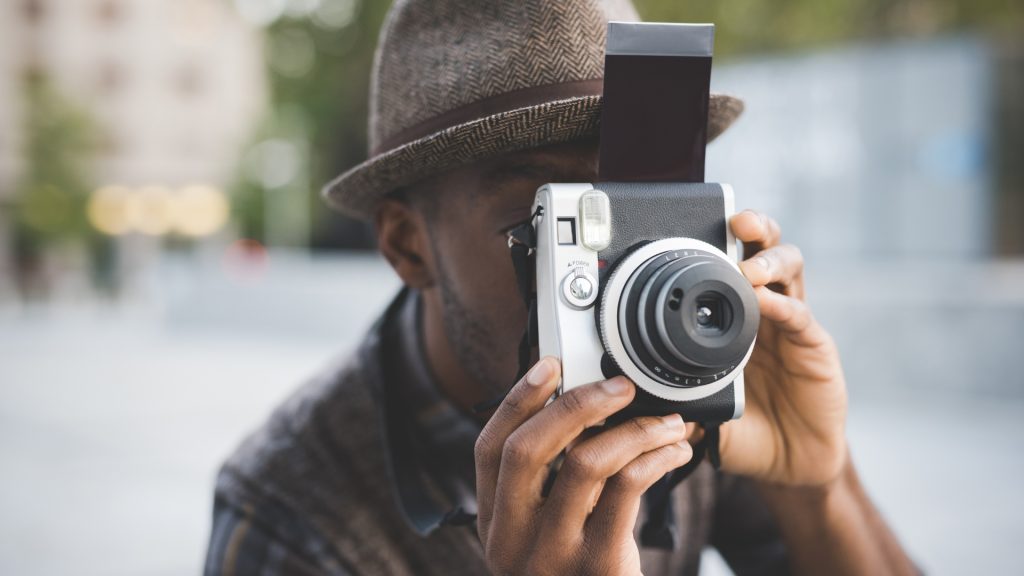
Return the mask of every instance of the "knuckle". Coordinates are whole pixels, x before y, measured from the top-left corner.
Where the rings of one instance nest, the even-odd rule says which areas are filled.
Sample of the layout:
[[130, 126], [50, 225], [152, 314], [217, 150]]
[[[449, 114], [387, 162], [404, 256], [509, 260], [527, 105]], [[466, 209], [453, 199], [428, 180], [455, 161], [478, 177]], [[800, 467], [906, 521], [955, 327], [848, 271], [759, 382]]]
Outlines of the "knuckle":
[[575, 388], [559, 397], [558, 403], [559, 409], [568, 415], [578, 415], [585, 412], [590, 403], [587, 400], [592, 393], [591, 387], [586, 386]]
[[623, 471], [623, 483], [627, 489], [633, 492], [639, 492], [645, 490], [648, 483], [647, 479], [649, 474], [647, 465], [638, 463]]
[[813, 315], [810, 310], [809, 306], [804, 302], [798, 299], [795, 299], [793, 316], [797, 324], [798, 329], [803, 330], [809, 327], [814, 321]]
[[651, 473], [650, 466], [645, 459], [639, 459], [623, 468], [617, 475], [617, 484], [622, 488], [631, 492], [643, 491], [650, 482], [650, 477]]
[[494, 462], [495, 458], [495, 442], [493, 437], [493, 433], [489, 428], [485, 427], [480, 433], [474, 444], [474, 453], [475, 459], [478, 464], [490, 464]]
[[688, 444], [675, 444], [670, 457], [670, 465], [673, 467], [681, 466], [691, 460], [693, 456], [693, 447]]
[[630, 419], [627, 424], [629, 427], [631, 435], [641, 441], [653, 439], [657, 436], [661, 422], [660, 418], [648, 417]]
[[805, 303], [798, 299], [793, 297], [787, 297], [789, 320], [801, 320], [809, 316], [809, 309]]
[[532, 463], [534, 455], [531, 443], [526, 439], [522, 433], [516, 432], [511, 435], [504, 444], [502, 451], [502, 463], [514, 467], [527, 465]]
[[599, 472], [601, 459], [597, 452], [588, 448], [575, 448], [567, 454], [560, 473], [564, 474], [572, 478], [590, 479], [600, 476]]
[[782, 317], [783, 322], [790, 323], [795, 319], [797, 312], [797, 305], [799, 301], [790, 297], [785, 297], [781, 302], [781, 309], [780, 313]]
[[522, 415], [525, 410], [525, 400], [522, 388], [516, 385], [502, 401], [503, 412], [513, 416]]

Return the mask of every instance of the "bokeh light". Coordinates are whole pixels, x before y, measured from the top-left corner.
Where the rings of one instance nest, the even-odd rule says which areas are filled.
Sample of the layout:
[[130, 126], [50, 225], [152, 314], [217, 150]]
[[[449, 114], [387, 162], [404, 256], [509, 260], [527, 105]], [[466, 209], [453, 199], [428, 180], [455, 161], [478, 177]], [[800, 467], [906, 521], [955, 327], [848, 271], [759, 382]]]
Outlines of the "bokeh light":
[[265, 26], [269, 25], [279, 18], [285, 10], [288, 4], [287, 0], [235, 0], [234, 4], [241, 17], [252, 24], [258, 26]]
[[359, 8], [359, 4], [357, 0], [330, 0], [332, 1], [321, 2], [317, 9], [313, 12], [313, 20], [318, 26], [329, 29], [340, 29], [345, 27], [352, 23], [356, 16]]
[[293, 78], [300, 78], [308, 74], [314, 66], [316, 55], [316, 49], [313, 38], [306, 30], [295, 28], [283, 32], [270, 40], [270, 48], [267, 55], [267, 62], [273, 70], [283, 76]]
[[269, 139], [258, 144], [248, 151], [244, 160], [245, 169], [248, 179], [266, 189], [280, 188], [292, 182], [299, 173], [301, 159], [299, 151], [293, 142], [283, 139]]
[[173, 230], [186, 236], [195, 237], [207, 236], [221, 229], [229, 218], [229, 204], [223, 192], [217, 188], [207, 185], [191, 185], [181, 189], [173, 196], [174, 210]]
[[265, 274], [268, 264], [268, 253], [266, 248], [257, 240], [249, 238], [241, 238], [230, 244], [223, 253], [222, 265], [225, 272], [236, 280], [248, 281], [258, 279]]
[[174, 233], [193, 238], [208, 236], [223, 228], [230, 218], [229, 202], [224, 192], [218, 188], [207, 184], [192, 184], [176, 190], [163, 186], [151, 185], [135, 189], [120, 185], [110, 185], [99, 188], [91, 195], [87, 208], [88, 220], [95, 229], [107, 235], [120, 235], [130, 232], [138, 232], [149, 235], [159, 235]]
[[90, 224], [99, 231], [108, 235], [120, 235], [128, 232], [131, 227], [128, 211], [128, 206], [131, 190], [124, 186], [111, 185], [97, 189], [91, 196], [87, 208], [87, 213]]
[[162, 235], [169, 231], [172, 225], [174, 217], [174, 204], [171, 190], [166, 187], [157, 185], [143, 186], [128, 197], [127, 212], [131, 228], [144, 234], [151, 235]]

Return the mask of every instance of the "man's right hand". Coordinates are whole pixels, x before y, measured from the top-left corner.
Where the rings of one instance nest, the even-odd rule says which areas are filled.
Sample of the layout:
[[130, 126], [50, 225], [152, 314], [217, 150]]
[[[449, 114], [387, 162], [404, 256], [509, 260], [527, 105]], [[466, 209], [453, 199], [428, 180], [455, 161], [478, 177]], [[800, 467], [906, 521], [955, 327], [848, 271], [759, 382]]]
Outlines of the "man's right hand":
[[[496, 574], [640, 574], [639, 550], [632, 535], [643, 493], [664, 474], [687, 463], [692, 456], [683, 421], [677, 414], [664, 417], [639, 417], [581, 439], [581, 433], [628, 405], [636, 392], [633, 384], [623, 376], [573, 389], [544, 406], [557, 387], [561, 367], [556, 359], [549, 357], [538, 362], [525, 377], [513, 387], [480, 434], [475, 451], [476, 462], [479, 534], [489, 568]], [[566, 455], [547, 498], [541, 492], [551, 463], [568, 447]]]

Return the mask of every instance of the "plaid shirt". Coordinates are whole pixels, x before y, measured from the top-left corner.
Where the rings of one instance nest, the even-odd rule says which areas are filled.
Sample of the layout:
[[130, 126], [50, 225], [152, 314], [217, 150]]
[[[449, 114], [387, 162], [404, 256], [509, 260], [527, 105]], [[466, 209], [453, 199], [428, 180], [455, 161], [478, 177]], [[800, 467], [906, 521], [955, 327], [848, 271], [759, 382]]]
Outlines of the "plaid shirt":
[[[414, 458], [400, 452], [394, 433], [387, 434], [391, 477], [387, 483], [408, 527], [425, 539], [436, 531], [445, 512], [457, 506], [470, 513], [476, 513], [473, 446], [480, 429], [475, 421], [461, 413], [436, 390], [420, 343], [419, 300], [415, 292], [403, 291], [375, 330], [396, 334], [384, 362], [399, 370], [394, 378], [401, 404], [384, 404], [385, 418], [411, 421], [410, 446]], [[364, 573], [315, 524], [278, 499], [255, 496], [263, 479], [242, 474], [226, 465], [218, 480], [210, 543], [205, 568], [206, 575], [263, 574], [270, 576], [290, 574], [322, 574], [341, 575]], [[676, 516], [687, 529], [676, 537], [681, 544], [675, 552], [640, 550], [646, 574], [697, 574], [701, 550], [707, 543], [717, 547], [738, 575], [786, 574], [785, 550], [773, 522], [747, 482], [711, 471], [704, 465], [674, 493]], [[277, 443], [279, 431], [258, 437], [257, 444]], [[237, 486], [252, 486], [239, 498]], [[278, 452], [286, 453], [291, 449], [286, 443]], [[417, 479], [413, 483], [399, 481], [402, 477]], [[288, 430], [297, 434], [312, 433], [308, 430]], [[404, 409], [405, 413], [389, 414]]]

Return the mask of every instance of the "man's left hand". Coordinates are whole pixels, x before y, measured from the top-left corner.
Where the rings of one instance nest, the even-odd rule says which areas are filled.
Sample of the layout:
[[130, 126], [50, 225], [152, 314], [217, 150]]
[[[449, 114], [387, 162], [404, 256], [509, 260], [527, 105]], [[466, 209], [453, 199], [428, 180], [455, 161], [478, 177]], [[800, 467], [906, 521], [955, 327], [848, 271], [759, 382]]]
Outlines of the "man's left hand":
[[846, 462], [845, 418], [847, 406], [846, 388], [838, 353], [832, 338], [814, 318], [804, 300], [803, 256], [796, 246], [780, 243], [781, 232], [777, 223], [767, 216], [748, 210], [734, 216], [730, 223], [735, 235], [744, 245], [745, 259], [738, 265], [754, 287], [760, 307], [761, 319], [756, 345], [745, 371], [746, 407], [744, 417], [721, 426], [721, 444], [722, 466], [726, 471], [749, 476], [761, 481], [794, 486], [821, 486], [838, 478]]

